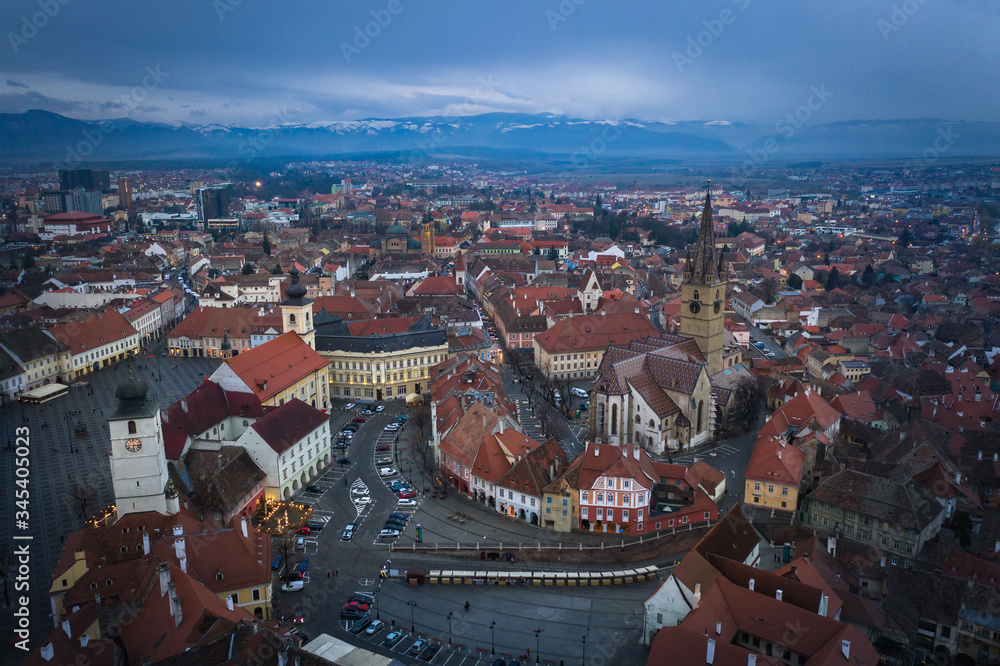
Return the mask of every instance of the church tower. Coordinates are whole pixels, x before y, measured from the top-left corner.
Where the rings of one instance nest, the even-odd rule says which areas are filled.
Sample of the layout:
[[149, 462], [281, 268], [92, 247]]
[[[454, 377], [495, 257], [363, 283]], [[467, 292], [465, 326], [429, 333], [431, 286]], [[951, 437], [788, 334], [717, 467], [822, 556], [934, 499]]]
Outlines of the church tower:
[[435, 255], [435, 246], [436, 236], [434, 224], [433, 222], [425, 222], [422, 224], [421, 239], [422, 252], [432, 257]]
[[315, 333], [312, 316], [312, 301], [306, 297], [307, 290], [299, 281], [299, 271], [294, 268], [290, 271], [291, 281], [285, 292], [286, 300], [281, 303], [283, 322], [283, 333], [294, 331], [298, 333], [299, 337], [315, 350]]
[[466, 290], [466, 263], [463, 255], [460, 251], [455, 263], [454, 274], [456, 284], [464, 294]]
[[711, 375], [723, 370], [723, 353], [726, 281], [723, 275], [721, 255], [716, 251], [711, 209], [709, 180], [693, 266], [688, 254], [682, 287], [681, 334], [694, 339], [708, 362], [708, 370]]
[[119, 400], [119, 407], [109, 420], [111, 451], [109, 456], [117, 516], [148, 511], [156, 511], [163, 514], [176, 513], [176, 500], [168, 503], [168, 494], [173, 491], [169, 484], [159, 407], [147, 402], [147, 384], [133, 378], [130, 369], [129, 378], [118, 387], [116, 395]]

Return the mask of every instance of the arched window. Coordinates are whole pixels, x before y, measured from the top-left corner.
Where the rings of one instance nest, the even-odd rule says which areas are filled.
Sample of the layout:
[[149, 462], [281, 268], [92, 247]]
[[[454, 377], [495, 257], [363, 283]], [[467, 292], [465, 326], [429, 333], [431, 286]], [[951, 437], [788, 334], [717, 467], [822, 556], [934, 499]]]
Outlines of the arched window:
[[611, 410], [611, 434], [616, 436], [617, 432], [618, 408], [617, 404], [613, 404]]
[[291, 324], [295, 324], [296, 322], [296, 318], [294, 314], [290, 314], [289, 317], [289, 321]]
[[717, 290], [715, 296], [715, 300], [719, 300], [720, 298], [720, 292], [721, 291]]
[[129, 434], [136, 434], [137, 432], [137, 426], [135, 421], [131, 420], [129, 421], [128, 422], [128, 430]]
[[703, 409], [704, 401], [700, 401], [698, 405], [697, 420], [697, 428], [696, 432], [702, 432]]
[[639, 415], [636, 415], [635, 418], [635, 423], [638, 424], [641, 422], [641, 419]]
[[695, 290], [693, 293], [693, 299], [696, 300], [700, 300], [699, 290]]
[[652, 429], [655, 427], [654, 420], [650, 418], [648, 427], [651, 429]]

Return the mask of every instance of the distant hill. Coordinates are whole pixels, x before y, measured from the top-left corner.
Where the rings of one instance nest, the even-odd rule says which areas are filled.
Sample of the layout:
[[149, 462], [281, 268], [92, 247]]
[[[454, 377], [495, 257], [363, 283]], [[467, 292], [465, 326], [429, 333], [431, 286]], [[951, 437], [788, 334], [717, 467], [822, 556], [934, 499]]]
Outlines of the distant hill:
[[517, 159], [553, 157], [578, 168], [610, 159], [704, 159], [744, 162], [757, 158], [762, 163], [780, 164], [810, 158], [911, 158], [923, 155], [950, 157], [1000, 155], [1000, 123], [951, 123], [935, 119], [845, 122], [803, 127], [791, 132], [787, 126], [768, 127], [725, 121], [648, 122], [635, 120], [607, 121], [584, 120], [549, 114], [496, 113], [458, 117], [421, 117], [284, 124], [262, 129], [221, 124], [176, 126], [127, 120], [82, 121], [35, 109], [21, 114], [0, 114], [0, 160], [19, 163], [34, 162], [74, 165], [76, 161], [164, 160], [205, 159], [236, 160], [260, 158], [391, 153], [402, 159], [417, 161], [438, 156]]

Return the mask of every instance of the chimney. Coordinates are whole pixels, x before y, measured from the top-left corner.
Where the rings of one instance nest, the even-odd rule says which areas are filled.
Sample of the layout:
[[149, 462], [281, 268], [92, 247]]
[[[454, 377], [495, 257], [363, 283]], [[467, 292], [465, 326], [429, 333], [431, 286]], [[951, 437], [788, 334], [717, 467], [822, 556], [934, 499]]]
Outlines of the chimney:
[[715, 642], [713, 639], [709, 639], [707, 643], [706, 664], [714, 664], [715, 648]]
[[555, 477], [555, 467], [553, 463], [550, 463], [549, 468], [549, 482], [554, 481]]
[[749, 653], [748, 655], [747, 666], [756, 666], [756, 660], [757, 656], [753, 653]]
[[956, 485], [960, 485], [961, 483], [961, 473], [957, 472], [956, 471], [955, 480]]
[[170, 582], [169, 564], [165, 562], [161, 562], [159, 565], [159, 575], [161, 598], [167, 593]]
[[485, 411], [482, 416], [483, 426], [484, 430], [487, 426], [487, 417], [485, 413]]
[[234, 610], [234, 603], [232, 597], [233, 596], [227, 596], [226, 601], [227, 609], [231, 611]]
[[775, 595], [776, 600], [781, 601], [783, 596], [783, 592], [781, 589], [777, 589]]
[[100, 604], [101, 606], [101, 597], [99, 592], [95, 592], [95, 604], [99, 606]]
[[63, 620], [61, 623], [61, 627], [68, 637], [72, 638], [72, 633], [69, 620]]
[[248, 534], [247, 521], [245, 516], [241, 516], [241, 527], [244, 538], [248, 538]]
[[780, 448], [777, 451], [777, 456], [780, 461], [782, 457], [782, 452]]
[[716, 634], [719, 635], [721, 634], [722, 625], [721, 621], [717, 621], [716, 624]]
[[40, 654], [41, 658], [47, 662], [52, 660], [54, 656], [54, 645], [50, 642], [40, 647]]
[[[983, 453], [982, 450], [979, 450], [977, 454], [977, 460], [980, 461], [981, 461], [983, 457]], [[958, 414], [961, 416], [961, 413]]]
[[797, 566], [793, 564], [790, 568], [791, 569], [791, 573], [793, 576], [794, 577], [796, 573], [797, 569]]
[[823, 594], [821, 598], [818, 614], [822, 616], [826, 617], [828, 613], [829, 603], [829, 598], [827, 594]]
[[633, 453], [634, 459], [638, 461], [640, 458], [640, 448], [638, 445], [634, 445], [633, 448]]
[[755, 579], [751, 578], [748, 583], [748, 588], [751, 592], [755, 590]]
[[504, 420], [501, 418], [499, 421], [500, 429], [498, 433], [502, 435], [504, 432]]
[[975, 401], [977, 402], [981, 401], [981, 395], [980, 393], [976, 393], [975, 396]]
[[850, 660], [850, 646], [851, 644], [849, 640], [842, 640], [842, 644], [841, 648], [845, 659]]
[[86, 648], [88, 646], [89, 642], [89, 635], [85, 634], [83, 634], [80, 638], [80, 643], [82, 648]]
[[181, 601], [176, 589], [175, 583], [171, 581], [169, 584], [169, 589], [170, 611], [175, 623], [175, 628], [179, 627], [182, 622], [182, 610]]
[[143, 532], [143, 551], [144, 555], [149, 555], [150, 551], [150, 540], [148, 532]]
[[692, 605], [692, 609], [697, 609], [700, 605], [702, 595], [701, 590], [701, 584], [699, 583], [695, 585], [695, 589], [693, 594]]
[[595, 457], [599, 457], [599, 446], [595, 445], [594, 448], [594, 453]]
[[640, 312], [640, 308], [639, 307], [635, 307], [634, 309], [634, 313], [637, 314], [641, 313]]
[[186, 398], [182, 398], [181, 401], [181, 407], [183, 412], [186, 413], [188, 412], [188, 407]]
[[186, 543], [183, 534], [183, 526], [179, 524], [173, 526], [173, 532], [175, 539], [174, 543], [175, 555], [179, 561], [179, 565], [182, 571], [186, 572], [187, 559], [186, 556]]

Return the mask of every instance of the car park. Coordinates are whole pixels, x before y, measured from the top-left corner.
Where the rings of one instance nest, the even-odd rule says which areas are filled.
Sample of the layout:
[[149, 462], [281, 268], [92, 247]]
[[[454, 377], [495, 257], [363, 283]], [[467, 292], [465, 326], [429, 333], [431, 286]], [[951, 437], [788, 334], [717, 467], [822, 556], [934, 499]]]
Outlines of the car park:
[[382, 643], [383, 646], [388, 647], [393, 647], [402, 640], [404, 633], [400, 630], [396, 630], [389, 633], [385, 638]]
[[373, 621], [369, 618], [366, 617], [358, 619], [350, 628], [349, 631], [353, 634], [358, 634], [365, 630]]
[[382, 620], [376, 619], [369, 624], [365, 631], [366, 635], [373, 636], [383, 629], [384, 629], [386, 625]]
[[434, 658], [441, 649], [441, 645], [437, 643], [432, 642], [424, 652], [420, 656], [421, 661], [430, 662]]
[[285, 584], [281, 586], [282, 591], [289, 592], [301, 591], [304, 587], [304, 582], [301, 580], [295, 580]]
[[383, 528], [379, 534], [379, 538], [398, 538], [400, 535], [400, 531], [395, 529], [387, 528]]
[[346, 526], [342, 533], [342, 540], [349, 541], [353, 538], [354, 533], [356, 529], [356, 524], [352, 523]]

